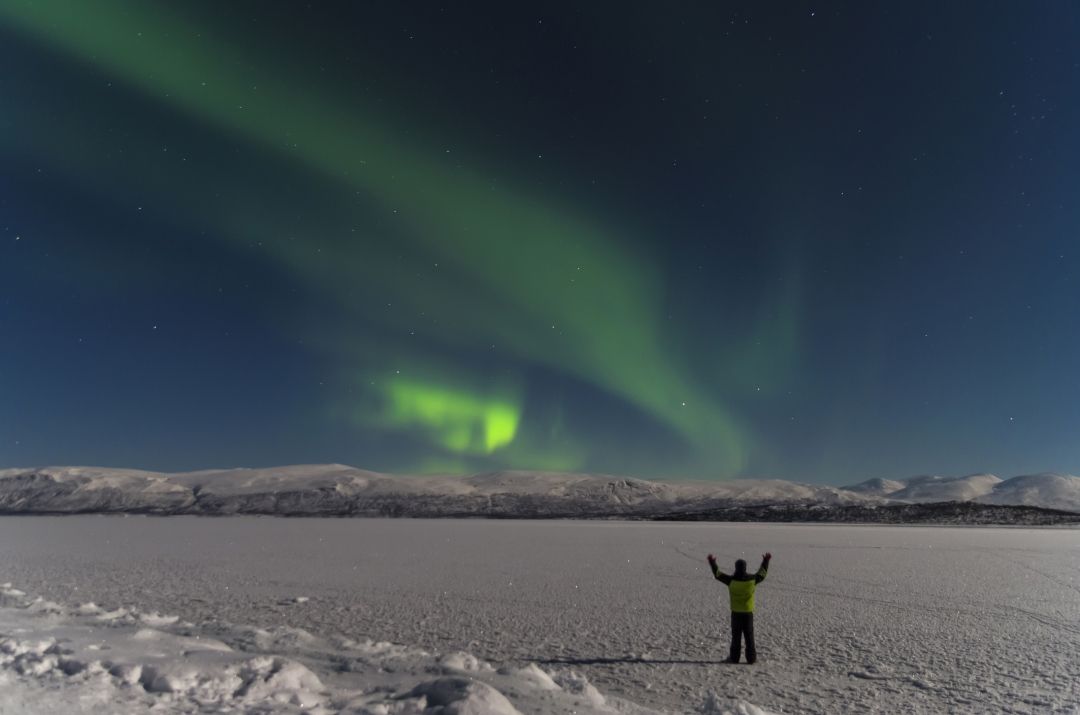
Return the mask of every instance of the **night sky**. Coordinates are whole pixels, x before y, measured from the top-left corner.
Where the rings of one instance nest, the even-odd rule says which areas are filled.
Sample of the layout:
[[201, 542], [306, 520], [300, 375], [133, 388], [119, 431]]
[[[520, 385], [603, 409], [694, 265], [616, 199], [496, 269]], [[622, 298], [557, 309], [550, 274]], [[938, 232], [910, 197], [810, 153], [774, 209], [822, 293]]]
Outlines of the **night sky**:
[[1072, 2], [560, 3], [43, 2], [4, 0], [0, 13], [0, 466], [86, 464], [167, 470], [337, 462], [388, 472], [452, 473], [519, 468], [683, 478], [773, 477], [840, 484], [875, 477], [1080, 469], [1080, 5]]

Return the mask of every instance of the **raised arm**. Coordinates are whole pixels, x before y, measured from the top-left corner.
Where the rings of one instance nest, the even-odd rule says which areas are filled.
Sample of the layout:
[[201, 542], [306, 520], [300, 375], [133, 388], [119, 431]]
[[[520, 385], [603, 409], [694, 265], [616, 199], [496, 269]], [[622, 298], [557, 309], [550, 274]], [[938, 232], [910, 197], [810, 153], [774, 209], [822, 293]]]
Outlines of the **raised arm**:
[[761, 565], [755, 575], [755, 580], [758, 584], [765, 579], [767, 574], [769, 564], [771, 560], [771, 552], [766, 552], [763, 556]]
[[723, 573], [719, 570], [715, 556], [709, 553], [707, 559], [713, 574], [716, 579], [726, 584], [730, 584], [731, 580], [731, 576]]

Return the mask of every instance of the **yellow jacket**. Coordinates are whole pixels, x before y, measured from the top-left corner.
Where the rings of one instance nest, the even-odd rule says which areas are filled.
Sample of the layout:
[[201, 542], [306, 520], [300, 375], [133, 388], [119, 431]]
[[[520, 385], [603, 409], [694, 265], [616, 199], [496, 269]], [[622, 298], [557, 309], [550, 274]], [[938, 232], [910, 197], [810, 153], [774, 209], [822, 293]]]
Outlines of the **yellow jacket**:
[[731, 575], [722, 573], [715, 561], [710, 563], [715, 578], [728, 585], [731, 611], [739, 613], [752, 613], [754, 609], [754, 595], [757, 584], [764, 580], [767, 574], [768, 560], [762, 562], [761, 566], [755, 574], [746, 573]]

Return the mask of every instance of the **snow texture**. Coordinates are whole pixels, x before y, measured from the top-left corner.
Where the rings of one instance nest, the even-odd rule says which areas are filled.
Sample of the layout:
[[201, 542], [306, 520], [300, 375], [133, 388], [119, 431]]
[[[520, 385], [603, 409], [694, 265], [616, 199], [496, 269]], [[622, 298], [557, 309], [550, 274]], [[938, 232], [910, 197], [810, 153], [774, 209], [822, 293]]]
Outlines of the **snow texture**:
[[839, 513], [850, 507], [948, 502], [1034, 507], [1080, 512], [1080, 477], [1044, 473], [1005, 480], [984, 473], [957, 478], [917, 477], [905, 481], [873, 480], [848, 488], [803, 484], [780, 480], [745, 480], [702, 482], [658, 482], [602, 475], [534, 472], [500, 472], [462, 477], [415, 477], [381, 474], [342, 465], [302, 465], [281, 468], [216, 470], [176, 474], [81, 467], [60, 467], [0, 470], [0, 513], [83, 513], [106, 512], [225, 515], [242, 514], [445, 517], [477, 516], [521, 518], [552, 517], [577, 518], [670, 518], [735, 508], [755, 509], [764, 505], [827, 507]]
[[[0, 712], [127, 712], [500, 713], [941, 713], [1078, 713], [1080, 703], [1080, 567], [1076, 558], [1079, 530], [702, 524], [593, 521], [206, 518], [45, 517], [0, 519], [0, 579], [14, 583], [0, 588]], [[762, 550], [774, 552], [772, 569], [757, 593], [758, 664], [726, 666], [726, 591], [708, 572], [703, 555], [715, 552], [723, 565], [745, 557], [754, 568]]]
[[[603, 695], [583, 676], [572, 671], [552, 676], [537, 666], [498, 669], [468, 653], [453, 653], [440, 657], [423, 650], [368, 640], [356, 641], [341, 637], [321, 638], [301, 629], [285, 626], [263, 629], [216, 622], [201, 625], [125, 607], [108, 612], [91, 603], [70, 607], [35, 598], [7, 583], [0, 584], [0, 713], [141, 713], [145, 712], [352, 713], [363, 715], [517, 715], [523, 713], [650, 713], [655, 711]], [[754, 706], [735, 702], [733, 712]]]

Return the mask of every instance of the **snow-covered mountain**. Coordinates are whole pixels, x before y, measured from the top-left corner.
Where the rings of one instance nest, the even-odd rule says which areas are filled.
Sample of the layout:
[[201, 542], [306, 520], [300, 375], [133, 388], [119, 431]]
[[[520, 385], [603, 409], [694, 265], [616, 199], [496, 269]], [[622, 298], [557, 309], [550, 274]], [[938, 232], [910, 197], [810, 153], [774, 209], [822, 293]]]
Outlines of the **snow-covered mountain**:
[[908, 502], [919, 503], [950, 501], [969, 501], [986, 495], [992, 492], [996, 485], [1003, 481], [993, 474], [974, 474], [966, 476], [949, 478], [935, 476], [929, 477], [919, 477], [905, 481], [902, 488], [887, 495], [890, 499]]
[[1080, 477], [1054, 474], [1029, 475], [1006, 480], [984, 473], [955, 478], [924, 476], [903, 480], [875, 479], [845, 488], [768, 479], [703, 482], [651, 481], [606, 475], [516, 471], [503, 471], [459, 477], [423, 477], [386, 474], [333, 464], [170, 473], [84, 467], [58, 467], [0, 470], [0, 513], [63, 513], [118, 512], [174, 514], [249, 514], [442, 517], [551, 517], [702, 518], [710, 514], [731, 517], [735, 509], [766, 516], [770, 509], [784, 508], [791, 519], [802, 509], [833, 509], [869, 513], [879, 506], [949, 502], [1026, 506], [1080, 512]]
[[85, 467], [63, 467], [40, 469], [14, 469], [0, 470], [0, 511], [11, 513], [36, 512], [155, 511], [167, 512], [180, 511], [193, 507], [195, 500], [190, 489], [172, 481], [165, 474], [135, 470]]
[[1046, 506], [1067, 511], [1080, 512], [1080, 477], [1051, 473], [1038, 474], [1018, 476], [999, 483], [988, 493], [977, 498], [979, 502], [992, 504]]
[[865, 495], [882, 497], [905, 488], [905, 483], [900, 481], [877, 478], [873, 478], [851, 486], [845, 487], [846, 490]]
[[1051, 473], [1018, 476], [1004, 480], [992, 474], [979, 473], [960, 477], [949, 477], [922, 475], [903, 480], [874, 479], [844, 488], [855, 493], [883, 498], [890, 502], [914, 503], [967, 502], [1002, 505], [1027, 506], [1076, 512], [1080, 513], [1080, 477]]
[[921, 475], [902, 480], [872, 479], [847, 487], [849, 491], [870, 496], [885, 497], [889, 499], [910, 503], [925, 503], [949, 501], [969, 501], [989, 494], [1002, 480], [993, 474], [973, 474], [960, 477], [945, 477], [933, 475]]

